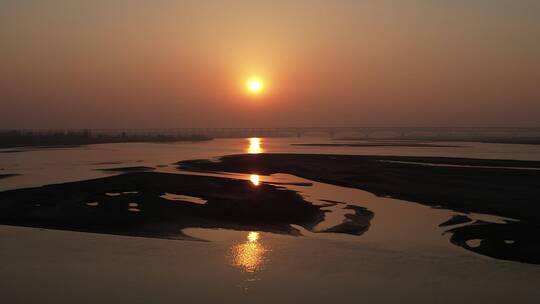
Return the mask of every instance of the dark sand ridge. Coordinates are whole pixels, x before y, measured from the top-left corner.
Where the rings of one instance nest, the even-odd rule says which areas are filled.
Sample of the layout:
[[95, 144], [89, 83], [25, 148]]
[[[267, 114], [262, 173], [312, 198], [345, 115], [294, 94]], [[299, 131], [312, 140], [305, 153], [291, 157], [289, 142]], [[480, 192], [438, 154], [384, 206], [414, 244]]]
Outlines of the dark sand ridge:
[[[530, 161], [496, 160], [430, 157], [324, 155], [294, 154], [259, 154], [257, 155], [235, 155], [222, 157], [220, 162], [212, 162], [205, 160], [182, 161], [178, 163], [183, 169], [263, 174], [286, 173], [317, 181], [336, 185], [363, 189], [380, 196], [390, 196], [435, 207], [450, 209], [462, 212], [473, 212], [503, 216], [520, 220], [506, 224], [487, 223], [478, 221], [451, 230], [453, 243], [471, 251], [497, 258], [533, 263], [540, 263], [540, 186], [540, 171], [496, 168], [447, 167], [427, 166], [405, 163], [387, 162], [387, 161], [412, 162], [474, 166], [532, 168], [540, 168], [540, 162]], [[478, 247], [467, 246], [467, 240], [482, 240]]]
[[156, 168], [145, 166], [132, 166], [130, 167], [108, 168], [102, 169], [96, 169], [94, 170], [99, 171], [113, 173], [119, 173], [117, 172], [124, 173], [145, 172], [156, 170], [154, 169]]
[[6, 178], [19, 175], [20, 174], [0, 174], [0, 179]]
[[[301, 154], [247, 154], [226, 156], [222, 157], [220, 162], [201, 160], [180, 161], [179, 165], [184, 169], [259, 174], [287, 173], [308, 179], [336, 185], [363, 189], [381, 196], [391, 196], [395, 198], [466, 212], [476, 212], [520, 219], [540, 220], [540, 204], [535, 203], [540, 195], [540, 170], [520, 170], [489, 168], [480, 167], [497, 167], [540, 168], [540, 161], [527, 161], [426, 157], [372, 156]], [[426, 166], [401, 162], [408, 162], [457, 165], [456, 167], [436, 166]], [[458, 166], [468, 166], [479, 166], [480, 168]]]
[[[299, 231], [290, 225], [295, 224], [310, 230], [323, 220], [325, 211], [303, 199], [298, 193], [265, 183], [255, 186], [247, 181], [215, 177], [147, 172], [140, 172], [70, 183], [49, 185], [35, 188], [11, 190], [0, 193], [0, 224], [137, 236], [165, 238], [186, 238], [180, 231], [185, 228], [219, 228], [245, 230], [254, 230], [299, 235]], [[357, 216], [349, 219], [348, 222], [358, 222], [354, 228], [348, 225], [346, 230], [333, 226], [331, 232], [339, 232], [359, 235], [368, 229], [370, 217], [361, 217], [358, 210]], [[162, 197], [166, 192], [196, 197], [206, 200], [205, 205], [179, 200], [168, 200]]]
[[439, 223], [439, 227], [453, 226], [457, 225], [471, 222], [472, 220], [471, 218], [465, 215], [454, 215], [448, 220], [440, 224]]
[[9, 150], [1, 150], [0, 153], [6, 153], [4, 154], [11, 153], [20, 153], [25, 152], [25, 150], [11, 149]]

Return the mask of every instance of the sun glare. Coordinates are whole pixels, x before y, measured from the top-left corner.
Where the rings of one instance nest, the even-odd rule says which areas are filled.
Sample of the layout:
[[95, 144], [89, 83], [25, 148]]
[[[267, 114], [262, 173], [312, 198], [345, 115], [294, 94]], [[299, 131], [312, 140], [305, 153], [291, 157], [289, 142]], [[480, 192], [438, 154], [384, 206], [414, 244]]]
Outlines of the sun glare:
[[248, 92], [254, 95], [258, 95], [259, 94], [263, 91], [264, 87], [264, 83], [263, 82], [260, 78], [256, 77], [252, 77], [246, 81], [246, 88]]

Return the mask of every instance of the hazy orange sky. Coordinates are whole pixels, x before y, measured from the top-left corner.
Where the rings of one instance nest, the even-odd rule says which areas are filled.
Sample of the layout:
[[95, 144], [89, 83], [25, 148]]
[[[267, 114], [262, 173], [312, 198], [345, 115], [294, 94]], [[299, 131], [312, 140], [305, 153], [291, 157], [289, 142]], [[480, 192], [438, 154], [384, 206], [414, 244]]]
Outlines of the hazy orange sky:
[[[0, 0], [0, 128], [135, 128], [158, 127], [256, 127], [279, 126], [540, 126], [540, 1], [534, 0], [358, 1], [152, 1]], [[265, 83], [265, 90], [257, 97], [246, 94], [244, 80], [257, 74]]]

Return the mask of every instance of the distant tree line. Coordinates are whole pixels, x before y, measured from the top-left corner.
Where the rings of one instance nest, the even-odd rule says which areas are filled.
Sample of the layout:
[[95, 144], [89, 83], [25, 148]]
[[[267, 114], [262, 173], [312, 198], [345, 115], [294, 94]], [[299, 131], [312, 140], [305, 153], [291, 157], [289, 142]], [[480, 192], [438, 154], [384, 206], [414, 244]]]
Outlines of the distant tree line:
[[93, 144], [112, 143], [143, 142], [165, 142], [188, 141], [201, 141], [212, 139], [203, 135], [192, 134], [188, 135], [184, 134], [161, 134], [157, 133], [133, 134], [122, 132], [117, 134], [95, 133], [90, 130], [74, 131], [38, 131], [40, 132], [32, 131], [9, 130], [5, 131], [0, 131], [0, 148], [6, 148], [32, 146], [73, 146]]

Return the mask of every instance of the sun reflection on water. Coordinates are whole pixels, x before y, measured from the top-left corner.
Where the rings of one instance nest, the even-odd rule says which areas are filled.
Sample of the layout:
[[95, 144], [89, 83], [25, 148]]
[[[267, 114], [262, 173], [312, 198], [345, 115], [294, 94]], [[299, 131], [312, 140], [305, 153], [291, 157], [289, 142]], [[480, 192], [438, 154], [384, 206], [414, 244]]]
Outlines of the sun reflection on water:
[[248, 234], [247, 239], [250, 242], [257, 242], [259, 239], [259, 233], [257, 232], [253, 232], [253, 231]]
[[265, 260], [265, 256], [268, 249], [263, 246], [260, 242], [260, 233], [251, 231], [253, 232], [248, 232], [247, 239], [244, 243], [235, 245], [231, 249], [231, 264], [241, 269], [246, 272], [251, 273], [255, 272], [259, 270], [263, 267]]
[[252, 174], [251, 176], [250, 174], [250, 179], [251, 183], [255, 186], [259, 186], [260, 184], [260, 176], [256, 174]]
[[250, 154], [256, 154], [263, 153], [264, 151], [262, 148], [262, 139], [257, 137], [253, 137], [248, 139], [249, 141], [249, 145], [247, 151]]

